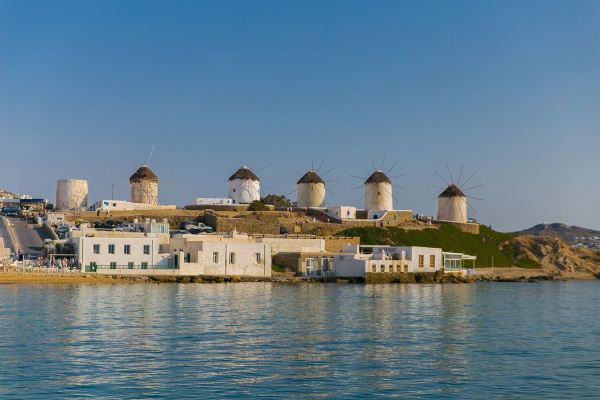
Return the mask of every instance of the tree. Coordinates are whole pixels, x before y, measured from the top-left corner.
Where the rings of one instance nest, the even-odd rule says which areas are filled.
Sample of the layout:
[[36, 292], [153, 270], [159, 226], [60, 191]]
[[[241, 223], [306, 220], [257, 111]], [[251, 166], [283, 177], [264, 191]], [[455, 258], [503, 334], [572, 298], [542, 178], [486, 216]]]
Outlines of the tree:
[[274, 205], [272, 206], [279, 207], [294, 207], [296, 203], [294, 203], [284, 195], [268, 194], [268, 195], [262, 198], [261, 201], [265, 204]]
[[255, 200], [249, 205], [248, 210], [249, 211], [268, 211], [270, 210], [264, 202]]

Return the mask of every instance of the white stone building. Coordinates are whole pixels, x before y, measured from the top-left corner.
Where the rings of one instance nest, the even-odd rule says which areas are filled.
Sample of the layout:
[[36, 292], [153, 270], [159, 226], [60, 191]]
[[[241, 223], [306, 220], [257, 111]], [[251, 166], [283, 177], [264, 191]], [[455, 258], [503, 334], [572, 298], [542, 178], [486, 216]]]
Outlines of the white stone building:
[[203, 235], [176, 235], [171, 240], [170, 247], [171, 253], [179, 254], [180, 262], [180, 268], [185, 271], [192, 271], [194, 275], [265, 277], [271, 277], [271, 245], [264, 243], [259, 243], [247, 235], [234, 232], [226, 235], [217, 234]]
[[176, 257], [168, 253], [168, 247], [161, 247], [159, 234], [153, 234], [134, 232], [122, 232], [98, 230], [82, 225], [79, 230], [72, 231], [67, 242], [73, 246], [78, 262], [83, 271], [113, 274], [117, 273], [117, 270], [128, 270], [132, 274], [150, 274], [151, 272], [145, 270], [170, 269], [176, 267]]
[[464, 263], [468, 261], [474, 264], [476, 257], [455, 253], [444, 252], [439, 248], [434, 248], [411, 246], [390, 247], [386, 246], [373, 246], [370, 254], [361, 253], [361, 247], [356, 245], [344, 245], [343, 253], [334, 257], [334, 267], [335, 275], [339, 277], [365, 277], [367, 273], [411, 273], [434, 272], [443, 269], [447, 272], [461, 272], [465, 267]]
[[204, 206], [207, 205], [233, 205], [233, 199], [229, 198], [197, 198], [196, 201], [196, 205]]
[[356, 219], [357, 212], [357, 208], [352, 206], [337, 206], [335, 207], [331, 207], [327, 209], [327, 213], [341, 220], [349, 219], [350, 220]]
[[117, 211], [125, 211], [148, 210], [173, 210], [177, 208], [176, 205], [160, 205], [141, 203], [137, 203], [120, 200], [101, 200], [94, 203], [90, 208], [90, 210], [95, 211], [99, 210], [104, 212]]
[[167, 244], [161, 244], [161, 233], [122, 232], [95, 230], [84, 225], [77, 231], [73, 231], [68, 241], [74, 247], [78, 262], [84, 271], [102, 274], [135, 275], [190, 276], [220, 276], [271, 277], [271, 246], [264, 243], [258, 243], [248, 235], [233, 233], [225, 235], [216, 234], [204, 235], [175, 235]]

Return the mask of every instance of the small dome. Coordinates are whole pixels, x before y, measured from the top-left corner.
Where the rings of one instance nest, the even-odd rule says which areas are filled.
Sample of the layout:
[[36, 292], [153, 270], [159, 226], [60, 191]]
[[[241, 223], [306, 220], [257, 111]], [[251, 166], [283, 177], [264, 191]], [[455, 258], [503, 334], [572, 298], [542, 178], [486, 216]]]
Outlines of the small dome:
[[382, 170], [376, 170], [365, 182], [365, 184], [372, 183], [386, 183], [391, 184], [392, 182]]
[[138, 169], [130, 178], [129, 181], [131, 182], [143, 180], [153, 181], [158, 182], [158, 178], [155, 174], [148, 166], [144, 165]]
[[235, 172], [229, 179], [229, 181], [238, 180], [250, 180], [259, 182], [260, 180], [257, 175], [252, 172], [247, 166], [243, 166]]
[[315, 171], [311, 169], [299, 180], [298, 180], [297, 184], [323, 184], [325, 183], [322, 179]]
[[437, 197], [466, 197], [466, 195], [461, 191], [459, 187], [453, 184], [449, 186]]

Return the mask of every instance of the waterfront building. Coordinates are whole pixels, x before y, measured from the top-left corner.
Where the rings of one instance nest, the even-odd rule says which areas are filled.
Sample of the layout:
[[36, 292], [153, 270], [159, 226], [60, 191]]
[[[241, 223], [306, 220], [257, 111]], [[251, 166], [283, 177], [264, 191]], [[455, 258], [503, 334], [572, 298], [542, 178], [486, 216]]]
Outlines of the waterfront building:
[[[457, 253], [444, 252], [441, 248], [435, 248], [412, 246], [369, 246], [344, 245], [341, 254], [334, 256], [333, 267], [335, 276], [342, 277], [357, 277], [364, 278], [367, 273], [422, 273], [427, 272], [432, 273], [443, 269], [447, 273], [461, 273], [467, 266], [474, 267], [476, 257]], [[371, 249], [370, 254], [362, 251], [366, 249]]]
[[90, 228], [84, 224], [80, 229], [72, 232], [67, 242], [73, 247], [78, 263], [84, 271], [104, 274], [174, 276], [220, 276], [271, 277], [271, 246], [265, 243], [259, 243], [248, 235], [239, 233], [198, 235], [184, 234], [176, 235], [164, 244], [162, 233], [153, 233], [106, 231]]
[[170, 246], [171, 253], [180, 255], [179, 265], [181, 270], [196, 275], [264, 277], [270, 277], [272, 261], [271, 248], [269, 244], [259, 242], [246, 234], [233, 232], [228, 234], [182, 235], [176, 235], [171, 239]]
[[159, 234], [136, 232], [103, 231], [92, 228], [83, 223], [78, 230], [72, 230], [67, 241], [72, 247], [78, 263], [84, 271], [113, 274], [120, 270], [136, 271], [142, 274], [149, 273], [145, 270], [168, 269], [176, 267], [176, 257], [168, 252], [168, 245], [161, 245], [161, 239]]

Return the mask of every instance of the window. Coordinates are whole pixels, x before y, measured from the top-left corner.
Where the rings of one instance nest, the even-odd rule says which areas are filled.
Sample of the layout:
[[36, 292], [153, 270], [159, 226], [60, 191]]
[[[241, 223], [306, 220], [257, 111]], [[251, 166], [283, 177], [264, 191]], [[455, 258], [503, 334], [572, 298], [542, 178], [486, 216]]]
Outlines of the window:
[[394, 272], [393, 267], [393, 265], [389, 265], [389, 271], [390, 273]]
[[124, 245], [124, 254], [128, 255], [131, 254], [131, 246], [129, 245]]
[[219, 260], [219, 253], [217, 252], [213, 252], [213, 263], [218, 264]]
[[436, 259], [435, 255], [430, 255], [430, 268], [435, 268], [436, 260]]
[[186, 253], [185, 257], [185, 261], [186, 263], [190, 263], [191, 261], [191, 253]]
[[109, 244], [108, 247], [108, 253], [111, 254], [115, 254], [115, 245], [113, 244]]
[[229, 263], [231, 264], [235, 264], [236, 258], [236, 253], [230, 253], [229, 256]]
[[147, 269], [148, 267], [148, 263], [146, 262], [142, 262], [141, 265], [141, 269]]
[[396, 271], [397, 272], [399, 273], [403, 271], [401, 271], [401, 266], [397, 266]]
[[143, 249], [143, 253], [146, 255], [149, 255], [150, 253], [150, 245], [144, 245]]
[[423, 268], [424, 266], [424, 255], [419, 255], [419, 259], [418, 257], [419, 263], [419, 268]]
[[376, 267], [377, 266], [373, 265], [371, 270], [373, 271], [371, 272], [376, 272]]
[[259, 263], [259, 265], [262, 261], [262, 257], [261, 253], [255, 253], [255, 257], [256, 263]]
[[110, 269], [116, 269], [117, 265], [117, 263], [115, 262], [110, 262]]
[[96, 254], [100, 254], [100, 245], [98, 244], [94, 244], [93, 247], [93, 253]]
[[134, 263], [132, 262], [128, 262], [128, 269], [133, 269], [134, 267]]
[[386, 266], [382, 265], [380, 267], [380, 272], [385, 272], [385, 267]]

